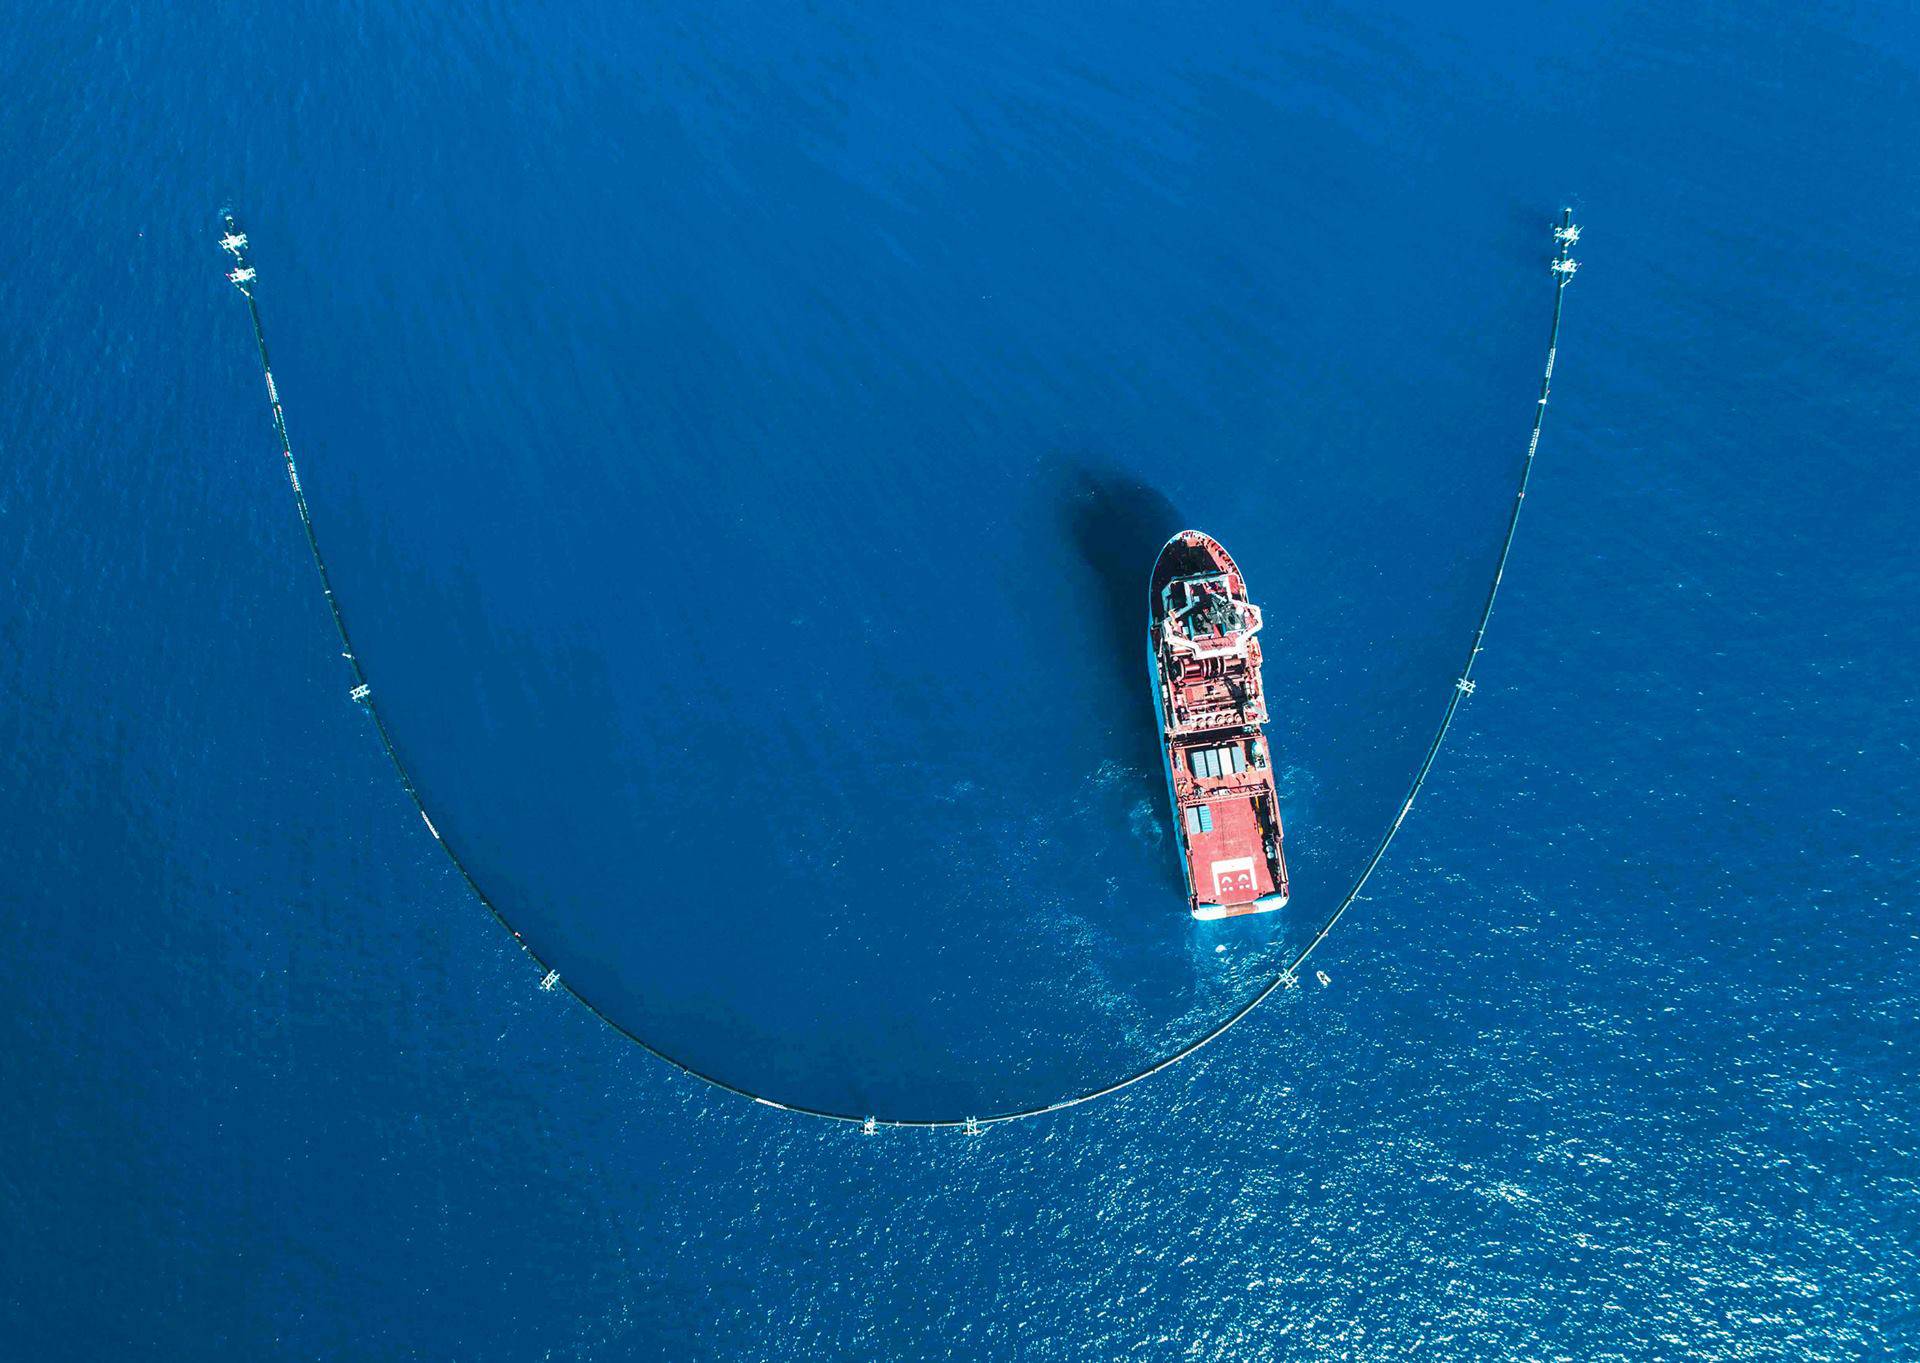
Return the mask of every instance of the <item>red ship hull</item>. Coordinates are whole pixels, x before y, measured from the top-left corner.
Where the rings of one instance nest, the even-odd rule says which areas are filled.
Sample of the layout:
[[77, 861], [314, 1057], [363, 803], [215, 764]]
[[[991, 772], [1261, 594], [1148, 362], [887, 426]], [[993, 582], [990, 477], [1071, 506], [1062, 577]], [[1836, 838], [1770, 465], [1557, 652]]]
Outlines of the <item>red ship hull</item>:
[[1194, 917], [1212, 919], [1276, 910], [1287, 902], [1288, 887], [1280, 812], [1264, 725], [1268, 717], [1261, 672], [1260, 610], [1250, 602], [1238, 567], [1217, 540], [1191, 529], [1173, 537], [1161, 550], [1149, 583], [1149, 648], [1175, 831]]

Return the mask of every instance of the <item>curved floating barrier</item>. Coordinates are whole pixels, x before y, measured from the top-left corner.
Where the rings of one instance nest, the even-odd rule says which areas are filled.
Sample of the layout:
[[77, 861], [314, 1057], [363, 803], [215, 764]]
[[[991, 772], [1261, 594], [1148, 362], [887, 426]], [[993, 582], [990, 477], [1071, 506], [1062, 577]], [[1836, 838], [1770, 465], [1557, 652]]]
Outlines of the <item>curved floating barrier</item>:
[[[1554, 231], [1554, 303], [1546, 362], [1529, 441], [1500, 555], [1467, 653], [1433, 739], [1392, 822], [1344, 898], [1292, 961], [1236, 1010], [1196, 1040], [1114, 1082], [1041, 1105], [984, 1116], [942, 1117], [883, 1116], [842, 1112], [777, 1101], [707, 1073], [663, 1051], [611, 1018], [562, 979], [558, 970], [539, 957], [495, 905], [425, 810], [419, 790], [401, 759], [358, 658], [318, 540], [296, 466], [254, 291], [258, 274], [250, 259], [248, 239], [229, 210], [223, 213], [224, 231], [219, 244], [234, 260], [226, 276], [247, 302], [276, 432], [307, 543], [352, 679], [348, 697], [365, 709], [409, 799], [475, 898], [502, 924], [541, 973], [537, 986], [544, 992], [565, 991], [615, 1032], [673, 1067], [716, 1088], [778, 1110], [852, 1125], [869, 1135], [883, 1128], [952, 1128], [974, 1136], [993, 1125], [1044, 1115], [1108, 1096], [1172, 1067], [1229, 1031], [1278, 990], [1297, 988], [1300, 970], [1351, 907], [1386, 854], [1431, 771], [1460, 705], [1476, 688], [1471, 672], [1480, 652], [1515, 539], [1542, 430], [1557, 353], [1565, 290], [1579, 267], [1569, 252], [1582, 233], [1568, 208]], [[1325, 972], [1315, 972], [1322, 986], [1331, 983]]]

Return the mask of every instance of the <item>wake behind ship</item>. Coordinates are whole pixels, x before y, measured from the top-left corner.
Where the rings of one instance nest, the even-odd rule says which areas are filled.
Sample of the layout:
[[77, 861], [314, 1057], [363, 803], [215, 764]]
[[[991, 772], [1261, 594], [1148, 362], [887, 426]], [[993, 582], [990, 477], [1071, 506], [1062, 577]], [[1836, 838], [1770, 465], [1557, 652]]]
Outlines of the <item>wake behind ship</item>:
[[1262, 730], [1268, 716], [1261, 675], [1260, 610], [1250, 602], [1239, 567], [1214, 538], [1190, 529], [1171, 538], [1159, 553], [1150, 581], [1150, 655], [1174, 820], [1193, 916], [1204, 920], [1275, 910], [1287, 903], [1288, 887], [1282, 828], [1269, 746]]

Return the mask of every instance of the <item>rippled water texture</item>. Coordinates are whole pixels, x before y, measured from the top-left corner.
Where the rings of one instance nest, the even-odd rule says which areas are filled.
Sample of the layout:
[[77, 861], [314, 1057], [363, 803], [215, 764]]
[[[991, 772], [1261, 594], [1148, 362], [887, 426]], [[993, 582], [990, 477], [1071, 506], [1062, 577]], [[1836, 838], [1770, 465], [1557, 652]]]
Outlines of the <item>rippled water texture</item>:
[[[0, 242], [0, 925], [11, 1104], [0, 1127], [0, 1271], [22, 1356], [1870, 1357], [1900, 1350], [1913, 1321], [1913, 713], [1913, 265], [1916, 36], [1910, 20], [1785, 9], [1658, 13], [1606, 5], [1514, 18], [987, 7], [641, 13], [617, 6], [358, 9], [296, 4], [267, 10], [24, 12], [1, 41]], [[247, 222], [296, 452], [361, 655], [433, 818], [532, 945], [611, 1018], [691, 1063], [787, 1100], [902, 1114], [984, 1112], [1102, 1083], [1197, 1034], [1255, 990], [1339, 896], [1392, 814], [1457, 673], [1524, 449], [1551, 302], [1544, 228], [1564, 201], [1588, 222], [1539, 474], [1473, 701], [1388, 867], [1318, 961], [1334, 981], [1283, 998], [1200, 1059], [1104, 1105], [962, 1143], [816, 1131], [679, 1079], [555, 993], [472, 900], [413, 815], [354, 705], [280, 472], [244, 318], [212, 243], [223, 201]], [[1182, 912], [1138, 627], [1153, 548], [1186, 523], [1223, 539], [1263, 603], [1296, 901], [1283, 916], [1198, 928]]]

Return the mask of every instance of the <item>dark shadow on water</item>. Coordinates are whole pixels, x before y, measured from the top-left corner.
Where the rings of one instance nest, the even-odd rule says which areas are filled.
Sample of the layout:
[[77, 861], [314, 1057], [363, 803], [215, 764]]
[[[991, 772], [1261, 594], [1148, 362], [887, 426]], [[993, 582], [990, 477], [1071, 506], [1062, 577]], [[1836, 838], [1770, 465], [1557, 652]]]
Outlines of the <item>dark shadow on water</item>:
[[[1147, 695], [1147, 580], [1157, 553], [1166, 540], [1183, 528], [1178, 509], [1157, 489], [1120, 470], [1102, 467], [1092, 460], [1067, 459], [1059, 501], [1067, 535], [1092, 576], [1091, 610], [1102, 646], [1096, 663], [1109, 669], [1117, 684], [1137, 694]], [[1148, 773], [1153, 799], [1163, 799], [1162, 756], [1150, 722], [1124, 728], [1134, 741], [1124, 752], [1130, 766]]]

